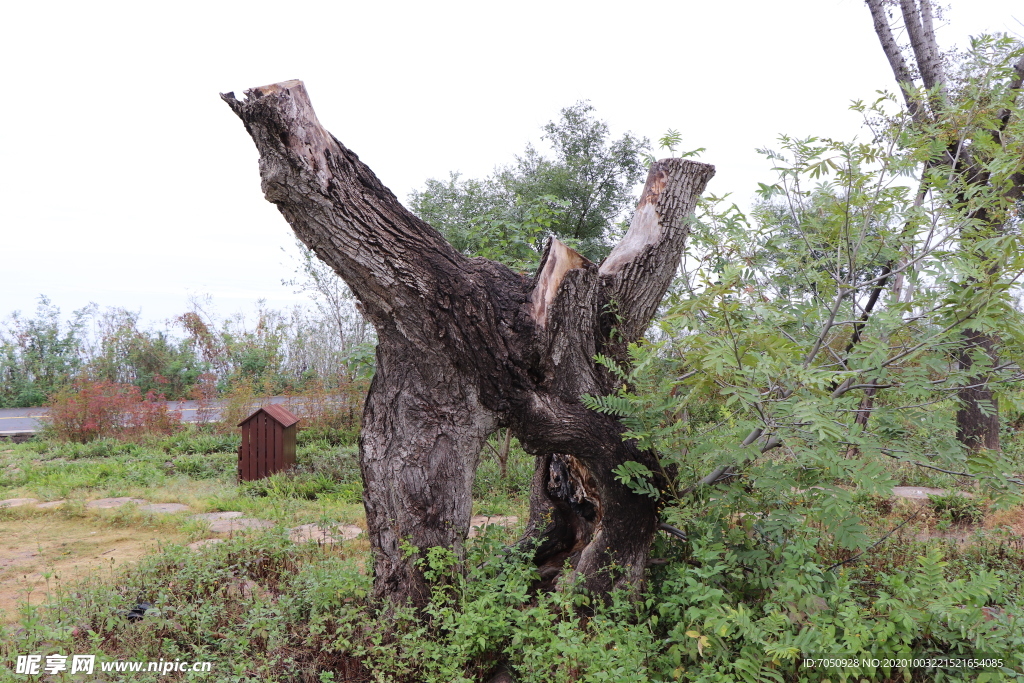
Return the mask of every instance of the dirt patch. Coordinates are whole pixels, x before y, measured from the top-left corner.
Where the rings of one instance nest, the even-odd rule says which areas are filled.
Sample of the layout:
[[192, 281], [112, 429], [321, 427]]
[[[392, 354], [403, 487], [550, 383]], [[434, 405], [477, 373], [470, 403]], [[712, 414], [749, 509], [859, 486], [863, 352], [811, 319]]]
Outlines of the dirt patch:
[[183, 543], [184, 537], [165, 530], [126, 528], [112, 528], [98, 520], [82, 519], [67, 519], [54, 515], [42, 515], [27, 518], [0, 520], [0, 623], [11, 623], [19, 617], [17, 607], [27, 596], [31, 604], [39, 604], [46, 599], [47, 585], [52, 592], [60, 585], [66, 585], [93, 572], [111, 570], [132, 562], [157, 549], [158, 542]]
[[990, 514], [986, 519], [984, 524], [985, 528], [992, 529], [1004, 527], [1008, 527], [1017, 535], [1024, 536], [1024, 505], [1019, 505], [1009, 509], [996, 511]]

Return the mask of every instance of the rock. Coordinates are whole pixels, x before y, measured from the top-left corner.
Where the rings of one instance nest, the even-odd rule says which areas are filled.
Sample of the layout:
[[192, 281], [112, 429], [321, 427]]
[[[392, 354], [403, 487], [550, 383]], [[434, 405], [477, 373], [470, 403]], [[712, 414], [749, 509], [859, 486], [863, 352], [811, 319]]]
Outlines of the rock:
[[40, 509], [52, 509], [57, 508], [63, 505], [67, 501], [62, 499], [63, 500], [52, 501], [38, 504], [36, 507]]
[[210, 524], [210, 531], [216, 533], [230, 533], [256, 529], [264, 529], [274, 526], [274, 522], [252, 518], [238, 517], [239, 518], [224, 519], [216, 520]]
[[119, 497], [115, 498], [107, 498], [91, 501], [85, 504], [87, 508], [100, 509], [104, 509], [117, 508], [130, 503], [138, 505], [144, 505], [149, 504], [147, 500], [128, 497]]
[[[901, 498], [919, 503], [923, 503], [927, 502], [930, 496], [942, 496], [949, 495], [950, 492], [943, 489], [927, 487], [901, 487], [893, 487], [893, 495], [898, 498]], [[973, 495], [965, 492], [953, 491], [952, 493], [968, 498], [973, 498]]]
[[491, 525], [496, 525], [508, 528], [518, 523], [518, 517], [512, 516], [496, 516], [476, 515], [471, 518], [469, 532], [467, 537], [472, 538], [479, 535], [479, 530]]
[[352, 540], [362, 534], [362, 530], [359, 526], [342, 524], [326, 527], [314, 523], [298, 526], [290, 530], [290, 538], [295, 543], [301, 543], [313, 541], [320, 543], [336, 543], [346, 540]]
[[162, 504], [151, 504], [142, 506], [138, 508], [140, 512], [145, 512], [153, 514], [170, 514], [190, 511], [190, 509], [187, 505], [176, 503], [166, 503]]
[[13, 499], [0, 500], [0, 508], [16, 507], [38, 503], [38, 499], [32, 498], [15, 498]]
[[243, 512], [233, 511], [225, 511], [223, 512], [219, 512], [203, 513], [190, 516], [189, 519], [211, 522], [227, 519], [239, 518], [243, 516]]
[[195, 550], [224, 542], [227, 539], [219, 538], [209, 538], [190, 543], [186, 546], [190, 549]]

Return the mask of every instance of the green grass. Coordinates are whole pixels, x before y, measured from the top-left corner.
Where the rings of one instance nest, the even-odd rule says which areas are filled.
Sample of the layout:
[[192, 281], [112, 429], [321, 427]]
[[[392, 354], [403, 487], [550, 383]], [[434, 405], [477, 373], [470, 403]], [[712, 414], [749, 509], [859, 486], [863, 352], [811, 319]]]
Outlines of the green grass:
[[[823, 672], [801, 674], [783, 646], [838, 647], [857, 629], [870, 640], [918, 654], [961, 651], [981, 643], [997, 652], [1024, 653], [1024, 543], [1007, 527], [984, 529], [985, 502], [948, 497], [934, 500], [886, 541], [850, 562], [829, 570], [855, 553], [829, 545], [829, 535], [798, 521], [799, 496], [779, 499], [738, 491], [724, 511], [699, 501], [677, 512], [690, 537], [690, 544], [660, 536], [653, 551], [664, 563], [652, 569], [647, 591], [638, 602], [619, 594], [606, 606], [571, 588], [548, 595], [535, 595], [528, 549], [510, 550], [517, 531], [493, 527], [469, 543], [464, 563], [443, 548], [430, 551], [425, 568], [438, 579], [432, 602], [419, 618], [400, 609], [383, 616], [367, 601], [372, 581], [367, 539], [326, 546], [291, 543], [285, 527], [305, 523], [363, 523], [356, 449], [321, 438], [302, 439], [294, 471], [239, 485], [234, 478], [235, 455], [224, 438], [198, 432], [136, 445], [107, 442], [70, 446], [35, 442], [7, 448], [0, 455], [0, 497], [68, 497], [74, 502], [53, 513], [20, 508], [0, 512], [7, 520], [52, 514], [121, 528], [174, 529], [190, 540], [204, 536], [205, 525], [183, 517], [154, 518], [129, 507], [104, 512], [86, 511], [82, 500], [129, 494], [157, 502], [183, 501], [198, 511], [234, 510], [280, 523], [274, 528], [192, 552], [172, 543], [139, 562], [71, 585], [54, 585], [47, 606], [23, 608], [18, 624], [0, 628], [0, 658], [33, 651], [91, 653], [117, 660], [187, 659], [214, 662], [211, 681], [437, 681], [486, 681], [498, 659], [508, 662], [522, 682], [687, 680], [708, 683], [748, 680], [743, 672], [777, 670], [785, 681], [823, 681]], [[506, 477], [486, 451], [481, 459], [474, 488], [474, 514], [526, 516], [533, 459], [516, 446], [510, 455]], [[876, 495], [853, 491], [853, 501], [872, 538], [880, 538], [912, 515], [912, 509]], [[950, 488], [964, 483], [938, 472], [912, 483]], [[969, 541], [920, 539], [941, 530], [947, 520]], [[141, 622], [129, 622], [125, 614], [141, 601], [154, 604]], [[165, 681], [193, 679], [145, 674], [130, 680]], [[888, 470], [898, 481], [907, 465], [893, 462]], [[864, 680], [905, 680], [899, 671], [892, 679], [863, 674]]]

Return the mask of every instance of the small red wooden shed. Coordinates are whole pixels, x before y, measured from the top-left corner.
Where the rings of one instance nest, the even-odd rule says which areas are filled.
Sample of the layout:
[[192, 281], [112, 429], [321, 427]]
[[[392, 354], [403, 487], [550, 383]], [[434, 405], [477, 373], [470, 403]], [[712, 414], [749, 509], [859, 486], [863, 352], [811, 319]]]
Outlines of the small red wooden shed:
[[238, 473], [239, 481], [249, 481], [263, 478], [276, 472], [283, 471], [295, 465], [296, 457], [296, 425], [299, 419], [289, 411], [280, 405], [268, 405], [260, 408], [240, 423], [241, 431], [241, 443], [239, 448]]

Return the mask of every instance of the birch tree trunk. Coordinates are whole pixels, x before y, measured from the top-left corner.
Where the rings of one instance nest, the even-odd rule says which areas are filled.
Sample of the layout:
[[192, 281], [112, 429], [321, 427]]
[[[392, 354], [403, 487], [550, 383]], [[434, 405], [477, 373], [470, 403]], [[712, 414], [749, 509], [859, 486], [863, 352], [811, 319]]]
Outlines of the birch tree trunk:
[[[916, 74], [908, 65], [903, 52], [893, 36], [886, 0], [866, 0], [873, 19], [875, 31], [913, 120], [918, 124], [941, 120], [947, 115], [948, 84], [933, 26], [933, 9], [930, 0], [898, 0]], [[970, 451], [1000, 448], [1000, 422], [997, 396], [989, 384], [992, 378], [988, 373], [982, 372], [969, 378], [957, 394], [961, 405], [956, 415], [958, 440]], [[1024, 174], [1017, 173], [997, 187], [992, 184], [989, 173], [981, 169], [972, 157], [973, 139], [958, 139], [950, 143], [943, 159], [929, 163], [948, 169], [965, 181], [966, 188], [959, 200], [959, 204], [967, 205], [967, 196], [983, 189], [1002, 196], [1008, 206], [1019, 201], [1024, 190]], [[983, 331], [969, 328], [962, 331], [961, 346], [956, 355], [960, 369], [969, 371], [975, 368], [974, 356], [978, 354], [986, 354], [990, 367], [998, 365], [998, 338]], [[993, 234], [1002, 233], [1008, 216], [1005, 212], [980, 209], [967, 216], [988, 227]], [[1005, 135], [1013, 117], [1007, 110], [996, 129], [984, 131], [984, 136], [1005, 145]], [[1019, 93], [1024, 77], [1024, 58], [1013, 66], [1019, 76], [1010, 84], [1011, 92]], [[961, 249], [970, 250], [976, 237], [961, 233]], [[916, 98], [912, 92], [917, 86], [916, 77], [927, 91], [927, 98]], [[875, 395], [872, 391], [864, 400], [869, 409]], [[870, 412], [861, 411], [857, 419], [866, 422]], [[896, 283], [898, 301], [902, 274]], [[990, 273], [999, 272], [996, 265], [991, 267]], [[974, 286], [969, 280], [964, 286]], [[927, 188], [923, 181], [921, 191]]]
[[640, 461], [655, 470], [655, 456], [622, 439], [623, 427], [616, 419], [583, 408], [580, 395], [610, 392], [613, 381], [593, 360], [596, 353], [622, 357], [625, 345], [643, 335], [678, 266], [689, 215], [715, 168], [689, 160], [665, 159], [654, 164], [629, 233], [599, 267], [556, 240], [551, 240], [533, 279], [488, 260], [466, 258], [449, 245], [437, 231], [407, 211], [361, 160], [319, 125], [302, 82], [288, 81], [247, 91], [244, 101], [230, 93], [221, 96], [243, 122], [259, 151], [263, 192], [289, 222], [298, 237], [348, 283], [378, 333], [377, 370], [369, 392], [359, 446], [369, 535], [375, 559], [374, 597], [423, 606], [430, 592], [416, 563], [430, 547], [443, 546], [461, 554], [470, 523], [472, 481], [481, 449], [493, 430], [507, 426], [536, 460], [528, 535], [537, 540], [536, 561], [548, 586], [560, 581], [566, 560], [595, 593], [640, 582], [658, 521], [653, 499], [634, 494], [615, 480], [611, 471], [626, 460]]

